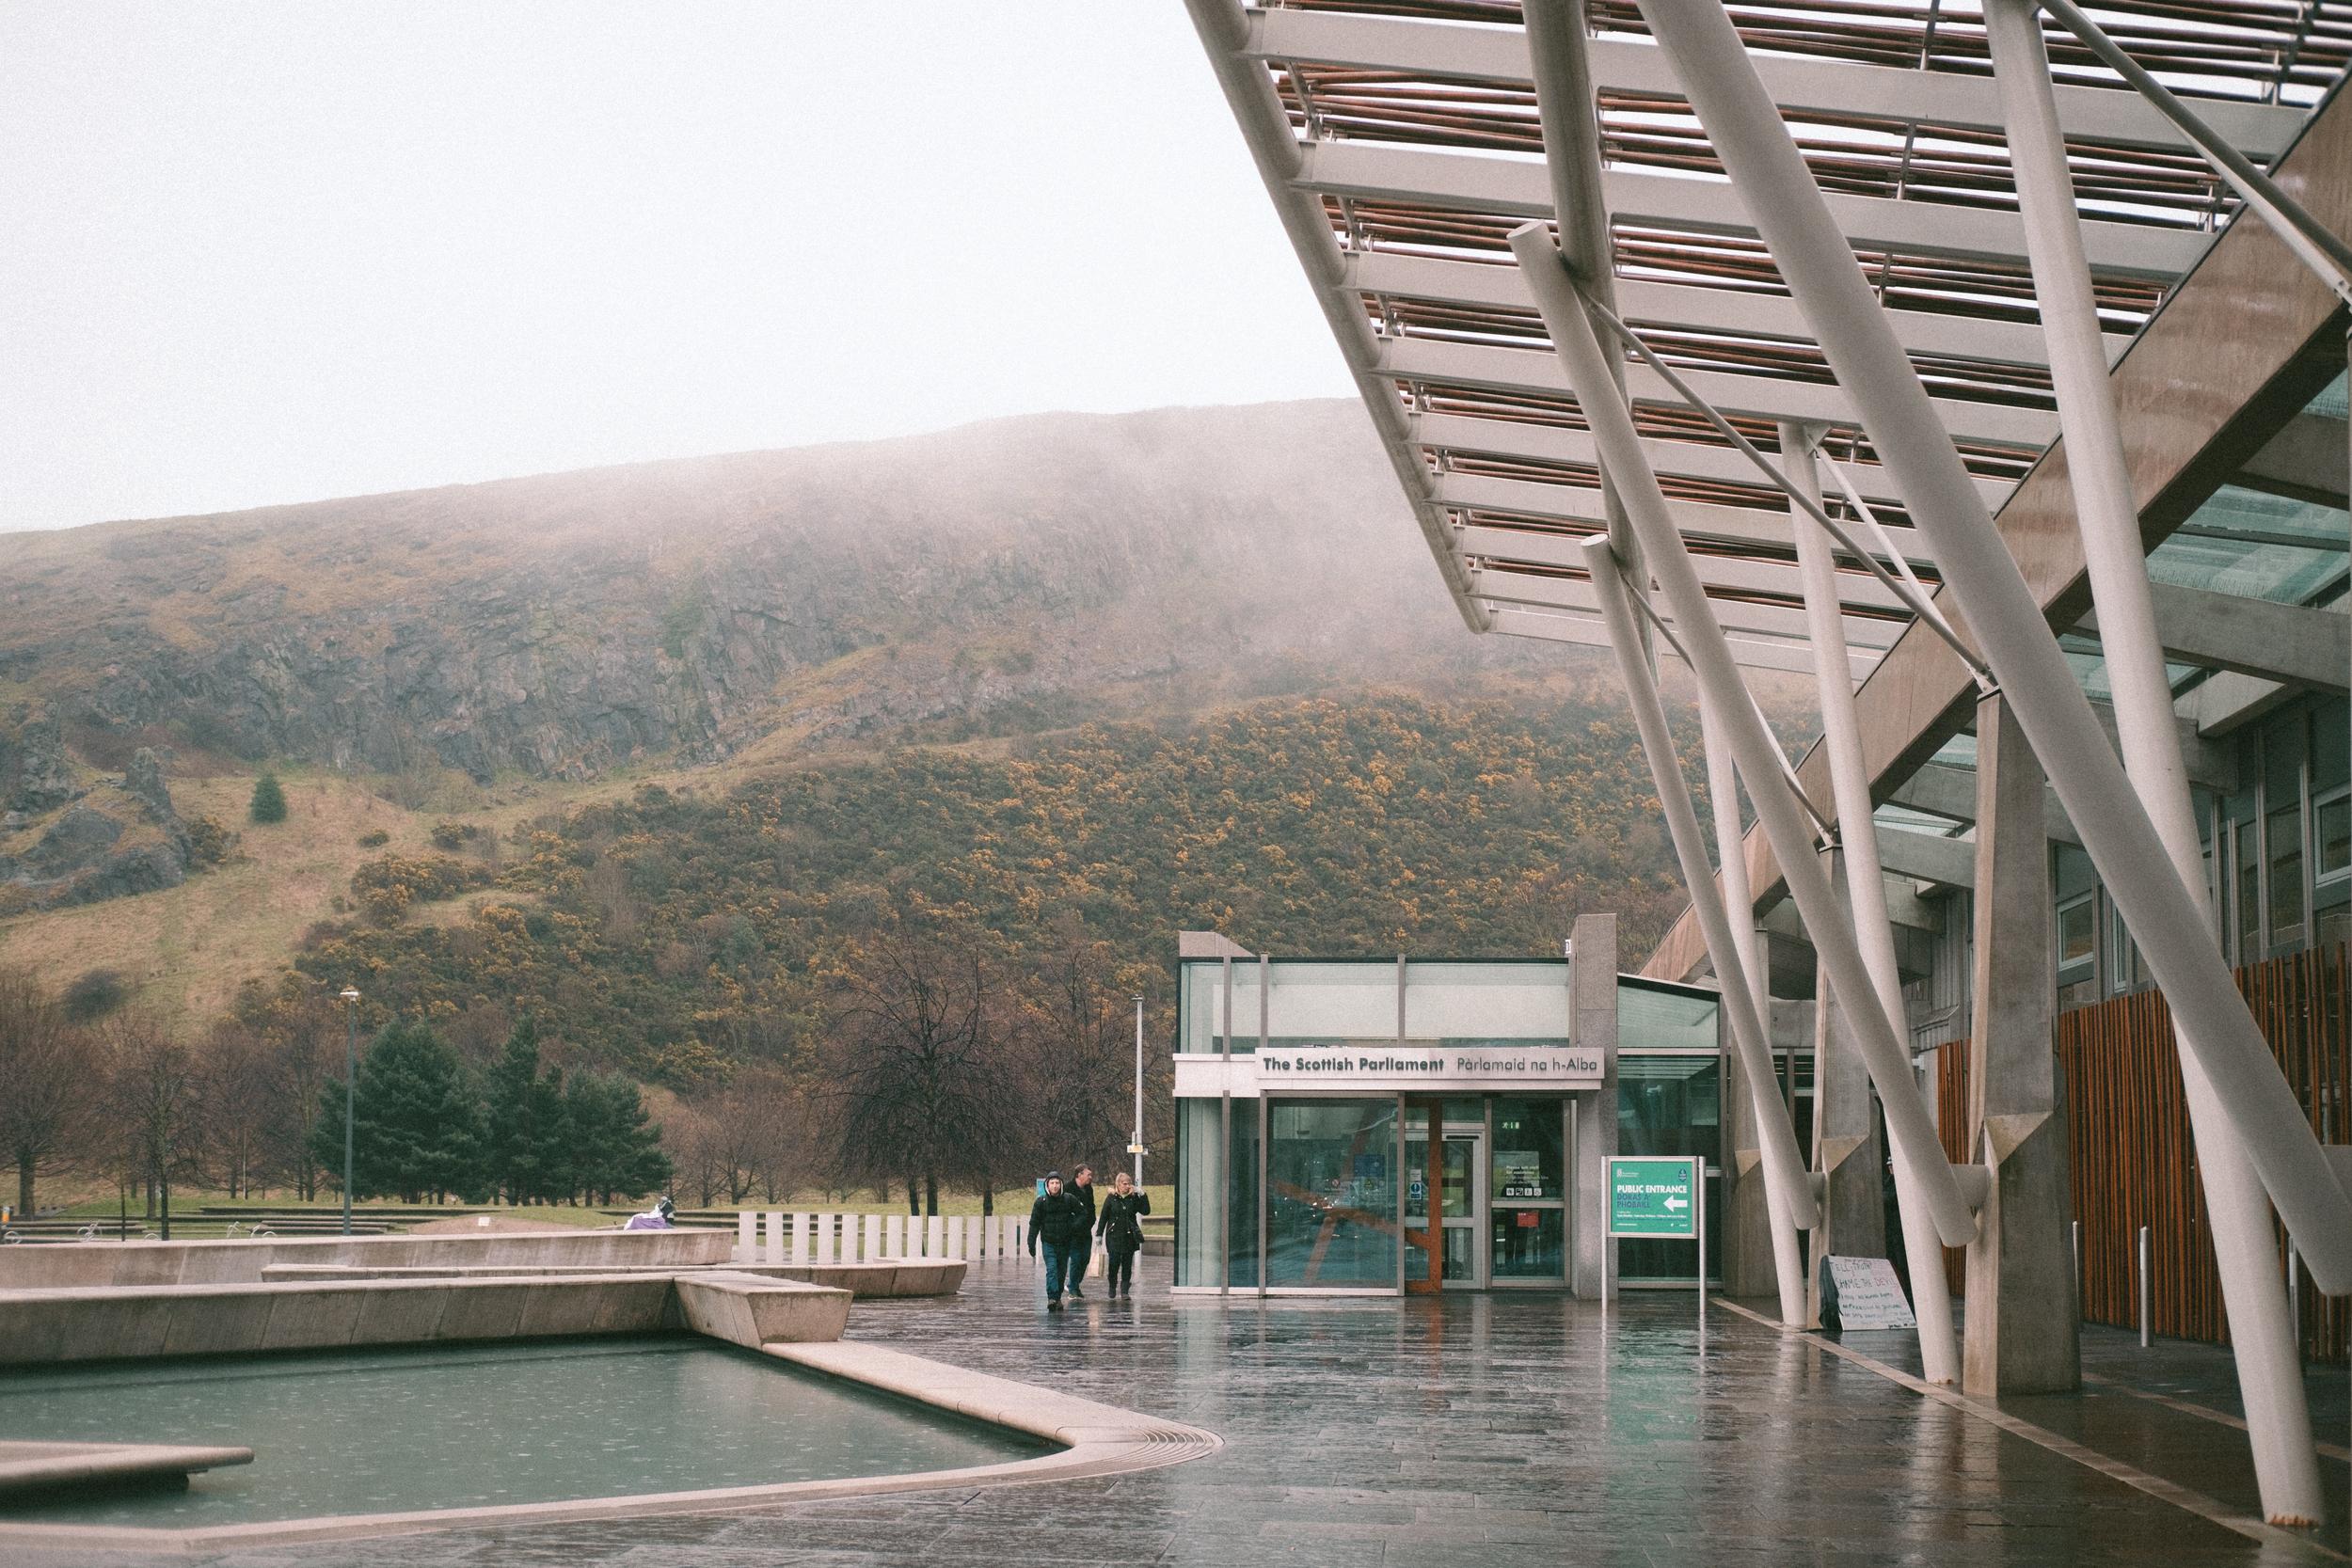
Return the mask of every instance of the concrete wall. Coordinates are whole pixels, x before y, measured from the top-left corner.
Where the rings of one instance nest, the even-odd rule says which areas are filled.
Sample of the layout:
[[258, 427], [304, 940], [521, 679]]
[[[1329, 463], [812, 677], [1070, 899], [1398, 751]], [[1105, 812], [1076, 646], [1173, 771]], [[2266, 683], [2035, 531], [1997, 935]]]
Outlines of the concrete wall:
[[736, 1240], [730, 1231], [715, 1230], [598, 1231], [540, 1235], [509, 1234], [351, 1237], [256, 1238], [181, 1242], [139, 1241], [26, 1244], [0, 1247], [0, 1290], [261, 1283], [266, 1268], [280, 1264], [335, 1264], [367, 1268], [468, 1265], [564, 1265], [619, 1269], [709, 1267], [728, 1262]]
[[[526, 1338], [653, 1333], [690, 1327], [745, 1344], [744, 1334], [768, 1334], [779, 1341], [839, 1338], [851, 1298], [847, 1291], [723, 1273], [687, 1276], [647, 1272], [614, 1275], [167, 1286], [0, 1291], [0, 1365], [40, 1365], [96, 1360], [348, 1348]], [[680, 1306], [691, 1283], [697, 1294], [693, 1311]]]

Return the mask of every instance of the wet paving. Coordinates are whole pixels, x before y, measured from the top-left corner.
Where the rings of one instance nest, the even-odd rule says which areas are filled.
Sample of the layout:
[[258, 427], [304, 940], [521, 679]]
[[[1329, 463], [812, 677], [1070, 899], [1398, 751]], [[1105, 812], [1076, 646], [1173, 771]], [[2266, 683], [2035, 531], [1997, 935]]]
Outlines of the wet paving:
[[[843, 1499], [737, 1514], [451, 1532], [254, 1551], [203, 1560], [225, 1564], [559, 1564], [565, 1568], [787, 1568], [790, 1565], [1287, 1564], [1379, 1568], [1538, 1564], [2115, 1564], [2326, 1561], [2326, 1554], [2256, 1542], [1796, 1338], [1716, 1308], [1702, 1329], [1688, 1294], [1631, 1296], [1611, 1311], [1550, 1295], [1178, 1304], [1157, 1259], [1138, 1298], [1045, 1314], [1032, 1270], [978, 1265], [958, 1301], [861, 1304], [850, 1321], [854, 1337], [1210, 1428], [1227, 1440], [1221, 1453], [1174, 1468], [1102, 1480]], [[2222, 1496], [2244, 1436], [2218, 1423], [2107, 1389], [2102, 1420], [2127, 1425], [2138, 1412], [2175, 1448], [2192, 1439], [2218, 1460], [2200, 1480], [2233, 1513], [2252, 1499]], [[2212, 1404], [2227, 1379], [2226, 1353], [2173, 1346], [2162, 1357], [2172, 1398]], [[2134, 1370], [2111, 1336], [2094, 1338], [2085, 1362], [2104, 1375]], [[41, 1560], [93, 1567], [132, 1559], [80, 1553]], [[2342, 1397], [2321, 1418], [2343, 1426]]]

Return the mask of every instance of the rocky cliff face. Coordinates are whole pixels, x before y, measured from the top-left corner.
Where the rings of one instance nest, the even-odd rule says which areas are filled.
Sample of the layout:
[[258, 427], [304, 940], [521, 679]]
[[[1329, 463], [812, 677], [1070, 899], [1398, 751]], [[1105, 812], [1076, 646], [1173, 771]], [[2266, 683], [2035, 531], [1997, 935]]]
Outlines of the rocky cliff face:
[[140, 748], [123, 777], [77, 786], [51, 720], [24, 722], [13, 736], [0, 736], [0, 784], [10, 784], [8, 811], [0, 815], [0, 914], [81, 904], [178, 885], [186, 879], [191, 858], [191, 843], [165, 785], [163, 762], [151, 749]]
[[[68, 737], [167, 734], [207, 750], [380, 772], [444, 765], [486, 782], [502, 772], [580, 779], [634, 759], [713, 760], [774, 731], [803, 746], [930, 730], [957, 735], [1035, 727], [1090, 715], [1316, 687], [1450, 676], [1541, 656], [1467, 635], [1448, 605], [1359, 409], [1349, 403], [1011, 420], [912, 440], [661, 464], [234, 515], [0, 537], [0, 675], [40, 692]], [[59, 804], [55, 725], [0, 770], [27, 809]]]

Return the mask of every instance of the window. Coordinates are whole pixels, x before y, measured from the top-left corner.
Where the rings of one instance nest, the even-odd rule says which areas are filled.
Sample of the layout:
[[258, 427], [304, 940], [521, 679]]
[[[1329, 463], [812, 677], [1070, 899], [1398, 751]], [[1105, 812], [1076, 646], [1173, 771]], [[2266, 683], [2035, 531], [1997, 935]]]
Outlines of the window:
[[2315, 879], [2322, 881], [2341, 880], [2352, 868], [2352, 797], [2339, 791], [2333, 798], [2317, 803], [2314, 814]]
[[1268, 1102], [1266, 1284], [1272, 1289], [1395, 1289], [1400, 1262], [1396, 1216], [1397, 1104], [1394, 1098]]
[[2078, 1000], [2091, 1000], [2095, 994], [2096, 891], [2083, 893], [2059, 904], [2056, 918], [2057, 976], [2062, 1002], [2075, 1000], [2077, 988], [2087, 988], [2093, 995], [2081, 995]]
[[2250, 817], [2235, 824], [2233, 846], [2234, 885], [2234, 927], [2237, 938], [2234, 959], [2240, 965], [2257, 961], [2264, 954], [2261, 908], [2262, 879], [2258, 823]]
[[2112, 993], [2120, 994], [2146, 986], [2148, 977], [2135, 942], [2131, 937], [2121, 911], [2110, 899], [2108, 903], [2109, 922], [2109, 939], [2106, 966], [2107, 989]]

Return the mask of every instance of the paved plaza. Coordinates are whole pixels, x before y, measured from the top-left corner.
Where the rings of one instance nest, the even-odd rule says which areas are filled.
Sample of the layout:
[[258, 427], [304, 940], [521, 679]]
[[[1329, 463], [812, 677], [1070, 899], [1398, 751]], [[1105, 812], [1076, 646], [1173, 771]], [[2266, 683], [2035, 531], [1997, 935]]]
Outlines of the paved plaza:
[[[850, 1335], [1207, 1427], [1227, 1439], [1222, 1453], [1177, 1467], [1115, 1479], [838, 1500], [741, 1514], [453, 1532], [237, 1553], [219, 1563], [675, 1565], [685, 1568], [807, 1565], [1211, 1564], [1753, 1564], [2239, 1563], [2343, 1560], [2324, 1544], [2252, 1539], [2196, 1511], [2249, 1521], [2253, 1485], [2241, 1434], [2213, 1418], [2231, 1414], [2227, 1356], [2205, 1347], [2173, 1345], [2142, 1354], [2127, 1336], [2092, 1330], [2085, 1364], [2100, 1379], [2082, 1401], [2014, 1401], [2002, 1425], [1897, 1382], [1901, 1336], [1851, 1337], [1883, 1371], [1718, 1306], [1701, 1332], [1687, 1295], [1631, 1296], [1613, 1312], [1554, 1295], [1176, 1304], [1159, 1275], [1132, 1302], [1088, 1301], [1056, 1319], [1040, 1309], [1034, 1269], [977, 1268], [961, 1299], [861, 1304]], [[2342, 1379], [2314, 1380], [2322, 1431], [2344, 1432]], [[40, 1560], [94, 1565], [140, 1560], [80, 1553]], [[2072, 1440], [2099, 1445], [2112, 1459], [2055, 1451]], [[2331, 1462], [2340, 1520], [2344, 1465]], [[2121, 1459], [2132, 1480], [2101, 1473]]]

